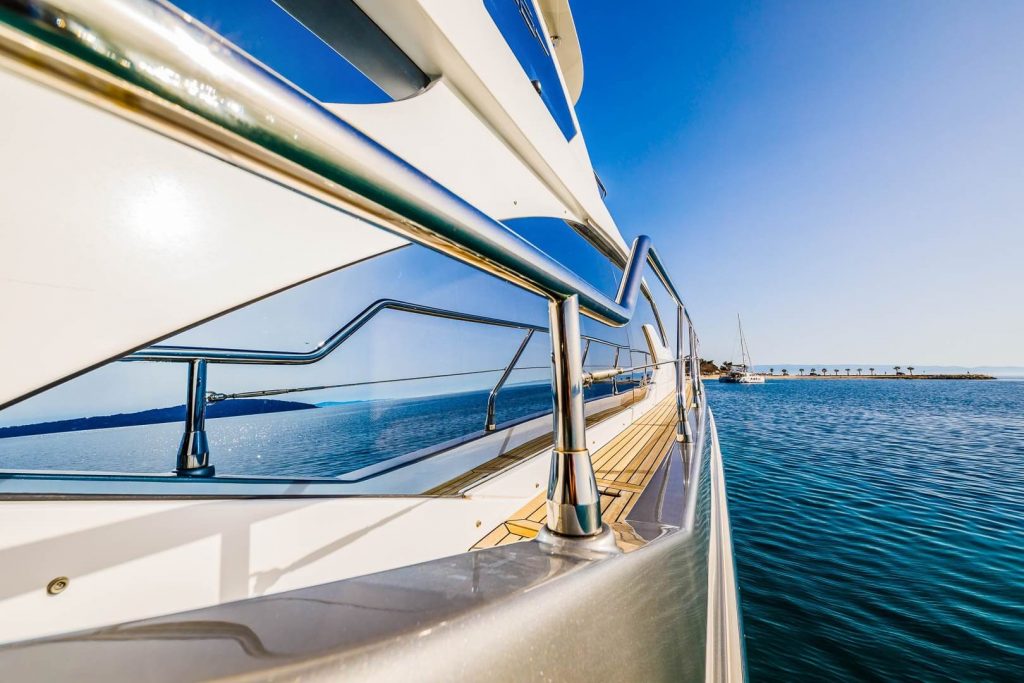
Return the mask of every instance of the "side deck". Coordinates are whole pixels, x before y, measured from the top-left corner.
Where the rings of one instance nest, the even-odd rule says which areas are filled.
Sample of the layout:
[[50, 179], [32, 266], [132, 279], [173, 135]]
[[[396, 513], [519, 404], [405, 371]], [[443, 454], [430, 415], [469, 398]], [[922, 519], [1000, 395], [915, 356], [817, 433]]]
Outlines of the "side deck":
[[[613, 524], [624, 520], [670, 450], [676, 431], [676, 409], [674, 396], [667, 396], [639, 420], [633, 423], [610, 442], [593, 454], [595, 473], [601, 496], [602, 521], [606, 524]], [[473, 549], [487, 548], [532, 539], [544, 525], [547, 517], [545, 495], [543, 491], [505, 521], [490, 531], [474, 545]]]

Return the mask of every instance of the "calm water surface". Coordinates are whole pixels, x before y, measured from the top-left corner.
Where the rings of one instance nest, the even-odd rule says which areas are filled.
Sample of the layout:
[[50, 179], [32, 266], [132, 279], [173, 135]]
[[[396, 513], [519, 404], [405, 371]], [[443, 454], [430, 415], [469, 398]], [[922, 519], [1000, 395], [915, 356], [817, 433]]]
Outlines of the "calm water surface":
[[828, 381], [772, 381], [763, 386], [708, 384], [724, 452], [751, 681], [947, 680], [951, 681], [1024, 680], [1024, 382]]

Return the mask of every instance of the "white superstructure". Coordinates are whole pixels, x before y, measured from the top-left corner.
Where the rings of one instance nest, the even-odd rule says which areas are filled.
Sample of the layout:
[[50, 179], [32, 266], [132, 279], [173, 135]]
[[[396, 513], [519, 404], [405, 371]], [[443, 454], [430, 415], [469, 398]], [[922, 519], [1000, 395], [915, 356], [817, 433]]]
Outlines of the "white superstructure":
[[[185, 428], [175, 470], [172, 451], [165, 472], [56, 470], [45, 462], [54, 452], [38, 447], [40, 467], [10, 468], [1, 459], [34, 435], [0, 440], [0, 643], [12, 643], [224, 605], [464, 555], [546, 490], [549, 520], [580, 514], [580, 525], [601, 524], [601, 501], [575, 500], [577, 479], [567, 499], [552, 497], [558, 476], [573, 477], [631, 427], [671, 404], [680, 445], [652, 445], [638, 463], [666, 488], [682, 468], [714, 459], [699, 379], [683, 375], [683, 352], [695, 360], [697, 339], [676, 292], [646, 237], [628, 246], [605, 205], [573, 108], [583, 85], [582, 53], [566, 0], [483, 2], [345, 0], [338, 7], [379, 33], [381, 44], [362, 44], [345, 59], [413, 64], [427, 84], [408, 97], [375, 103], [315, 101], [270, 64], [259, 64], [176, 8], [147, 0], [28, 0], [0, 10], [0, 146], [5, 152], [0, 165], [0, 301], [7, 331], [0, 339], [0, 405], [17, 417], [46, 396], [112, 367], [175, 364], [187, 391]], [[526, 334], [492, 393], [488, 424], [440, 444], [431, 443], [335, 476], [225, 474], [205, 433], [206, 411], [217, 402], [321, 390], [328, 382], [309, 371], [298, 381], [277, 370], [260, 390], [218, 394], [230, 370], [264, 364], [311, 368], [364, 327], [397, 312]], [[368, 301], [359, 290], [336, 293], [353, 299], [337, 334], [303, 352], [197, 347], [185, 342], [238, 310], [283, 311], [274, 300], [397, 253], [431, 254], [424, 245], [497, 278], [467, 281], [477, 299], [445, 282], [416, 301], [401, 300], [378, 280]], [[724, 483], [713, 462], [678, 495], [679, 522], [635, 521], [638, 548], [677, 528], [692, 531], [696, 515], [716, 514], [714, 596], [735, 595]], [[550, 414], [529, 414], [492, 423], [493, 405], [518, 360], [554, 338], [555, 427]], [[504, 228], [528, 220], [586, 239], [610, 276], [624, 280], [616, 300]], [[354, 364], [332, 388], [422, 379], [392, 376], [399, 365], [387, 352]], [[278, 3], [336, 51], [345, 28], [316, 18], [314, 3]], [[505, 17], [521, 20], [553, 67], [526, 60]], [[679, 307], [676, 328], [668, 332], [649, 292], [662, 286]], [[716, 623], [735, 630], [729, 647], [708, 656], [739, 662], [737, 623], [716, 604]], [[696, 485], [717, 477], [712, 512], [696, 510]], [[14, 667], [29, 667], [25, 649], [0, 650]], [[261, 322], [274, 335], [295, 321], [286, 316]], [[460, 375], [458, 349], [444, 365], [446, 376]], [[435, 305], [442, 293], [464, 304], [458, 311]], [[586, 470], [597, 497], [612, 485]], [[4, 427], [48, 428], [9, 418]], [[553, 301], [549, 319], [538, 293]], [[541, 316], [522, 310], [536, 300]], [[577, 460], [559, 471], [559, 456]]]

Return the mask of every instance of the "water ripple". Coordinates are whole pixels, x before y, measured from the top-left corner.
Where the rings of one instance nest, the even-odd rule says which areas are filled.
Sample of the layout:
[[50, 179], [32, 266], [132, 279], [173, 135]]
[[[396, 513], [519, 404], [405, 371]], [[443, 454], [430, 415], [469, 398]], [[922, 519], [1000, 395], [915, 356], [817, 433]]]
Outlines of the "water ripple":
[[924, 680], [945, 681], [1024, 680], [1024, 382], [787, 381], [752, 387], [709, 384], [725, 458], [751, 680]]

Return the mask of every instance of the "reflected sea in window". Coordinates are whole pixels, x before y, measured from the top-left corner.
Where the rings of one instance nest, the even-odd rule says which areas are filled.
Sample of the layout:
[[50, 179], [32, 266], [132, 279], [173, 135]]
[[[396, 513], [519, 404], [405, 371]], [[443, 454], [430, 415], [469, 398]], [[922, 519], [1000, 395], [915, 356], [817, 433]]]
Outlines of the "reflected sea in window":
[[[219, 475], [332, 477], [482, 430], [489, 391], [472, 391], [438, 396], [349, 402], [306, 409], [210, 419], [206, 422], [212, 461]], [[166, 473], [172, 469], [184, 422], [180, 421], [164, 423], [0, 438], [0, 469], [27, 470], [74, 470], [98, 472]], [[501, 393], [496, 412], [498, 425], [552, 409], [550, 388], [547, 384], [509, 385]]]
[[810, 680], [835, 681], [890, 680], [982, 681], [1019, 680], [1024, 676], [1024, 381], [840, 381], [790, 380], [750, 386], [707, 383], [723, 449], [751, 681]]

